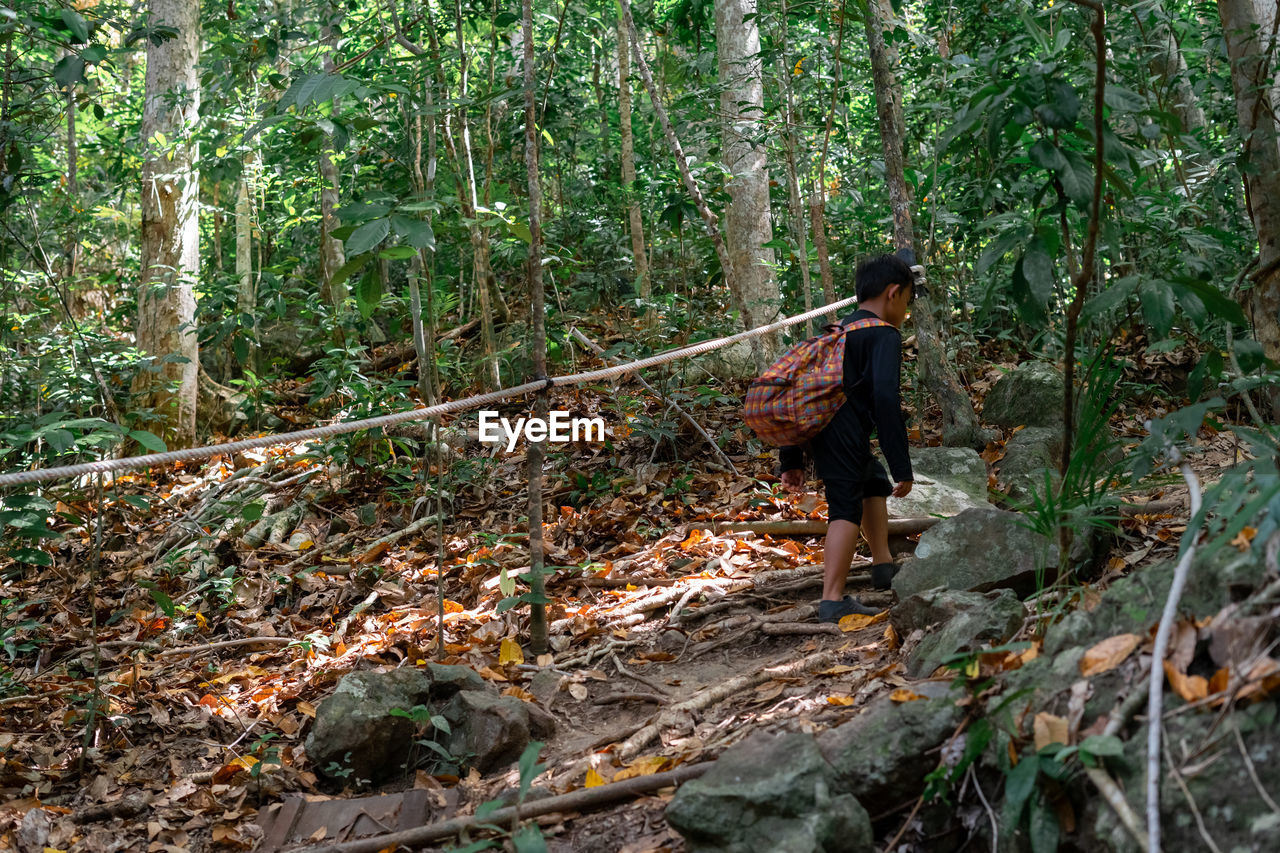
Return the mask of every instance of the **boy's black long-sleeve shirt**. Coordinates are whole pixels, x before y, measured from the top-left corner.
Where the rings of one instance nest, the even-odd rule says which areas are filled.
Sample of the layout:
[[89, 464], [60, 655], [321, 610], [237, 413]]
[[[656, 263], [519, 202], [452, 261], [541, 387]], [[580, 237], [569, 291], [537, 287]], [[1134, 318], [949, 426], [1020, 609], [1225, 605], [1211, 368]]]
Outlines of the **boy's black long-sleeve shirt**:
[[[902, 415], [900, 398], [901, 334], [893, 326], [879, 326], [846, 333], [843, 369], [843, 379], [846, 403], [852, 408], [868, 442], [875, 429], [891, 475], [896, 482], [907, 482], [913, 479], [906, 428]], [[803, 446], [781, 447], [780, 469], [784, 471], [803, 467]], [[862, 319], [878, 318], [873, 312], [859, 309], [844, 318], [842, 324], [847, 325]]]

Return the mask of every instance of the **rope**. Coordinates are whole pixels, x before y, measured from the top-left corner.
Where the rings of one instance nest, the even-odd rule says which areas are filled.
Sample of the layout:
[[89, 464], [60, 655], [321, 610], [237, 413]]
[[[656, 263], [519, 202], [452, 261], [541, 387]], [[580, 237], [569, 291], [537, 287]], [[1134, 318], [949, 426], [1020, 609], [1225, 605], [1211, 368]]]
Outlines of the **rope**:
[[283, 444], [314, 440], [366, 429], [380, 428], [474, 408], [541, 390], [608, 379], [680, 359], [698, 355], [798, 324], [855, 303], [855, 296], [795, 316], [726, 337], [703, 342], [634, 361], [596, 370], [536, 380], [512, 387], [426, 407], [361, 420], [337, 423], [289, 433], [265, 435], [243, 440], [130, 457], [24, 471], [0, 475], [0, 488], [105, 473], [110, 473], [162, 466]]

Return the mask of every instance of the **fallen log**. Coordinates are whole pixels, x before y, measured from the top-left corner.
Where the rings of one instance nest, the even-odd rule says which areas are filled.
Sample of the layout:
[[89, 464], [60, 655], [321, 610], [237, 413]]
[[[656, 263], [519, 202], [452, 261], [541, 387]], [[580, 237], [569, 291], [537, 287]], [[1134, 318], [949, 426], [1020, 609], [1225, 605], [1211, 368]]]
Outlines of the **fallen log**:
[[498, 809], [482, 817], [465, 816], [413, 829], [379, 835], [353, 841], [302, 848], [298, 853], [375, 853], [400, 846], [415, 848], [455, 835], [463, 831], [488, 826], [509, 826], [513, 820], [532, 818], [556, 812], [583, 811], [682, 783], [703, 775], [715, 762], [706, 761], [680, 767], [670, 771], [632, 778], [591, 788], [584, 788], [565, 794], [532, 800], [518, 807], [511, 806]]

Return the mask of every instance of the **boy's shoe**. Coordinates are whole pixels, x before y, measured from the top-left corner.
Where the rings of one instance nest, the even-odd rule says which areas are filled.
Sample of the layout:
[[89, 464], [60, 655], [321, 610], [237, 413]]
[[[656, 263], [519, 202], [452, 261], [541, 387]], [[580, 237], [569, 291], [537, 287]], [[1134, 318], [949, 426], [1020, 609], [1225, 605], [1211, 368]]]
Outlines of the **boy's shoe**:
[[837, 623], [843, 616], [856, 614], [865, 615], [877, 615], [880, 611], [876, 608], [862, 604], [858, 599], [846, 595], [839, 601], [821, 599], [818, 609], [819, 622], [828, 623]]
[[899, 571], [899, 566], [891, 562], [872, 565], [870, 569], [872, 584], [874, 589], [879, 590], [887, 590], [891, 588], [893, 579]]

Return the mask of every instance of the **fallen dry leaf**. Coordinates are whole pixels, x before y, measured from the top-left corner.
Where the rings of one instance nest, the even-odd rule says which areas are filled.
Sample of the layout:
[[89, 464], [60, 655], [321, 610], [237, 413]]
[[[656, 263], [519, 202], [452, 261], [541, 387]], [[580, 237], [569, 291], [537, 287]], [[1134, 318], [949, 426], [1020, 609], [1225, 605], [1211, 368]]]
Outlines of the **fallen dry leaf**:
[[856, 702], [855, 697], [847, 694], [834, 694], [827, 697], [828, 704], [839, 706], [851, 706]]
[[890, 700], [894, 702], [900, 703], [920, 700], [928, 698], [920, 694], [916, 693], [908, 688], [897, 688], [890, 695]]
[[597, 787], [605, 784], [604, 778], [593, 768], [588, 768], [586, 775], [584, 786], [587, 788]]
[[886, 610], [871, 616], [860, 614], [850, 614], [843, 617], [839, 620], [838, 625], [842, 632], [850, 632], [860, 630], [871, 625], [878, 624], [887, 620], [888, 616], [888, 611]]
[[1051, 744], [1059, 743], [1067, 746], [1069, 738], [1069, 727], [1067, 719], [1045, 712], [1036, 713], [1033, 723], [1035, 748], [1038, 751]]
[[1165, 660], [1163, 664], [1165, 675], [1173, 690], [1186, 701], [1191, 702], [1204, 698], [1209, 695], [1208, 682], [1204, 677], [1195, 675], [1188, 675], [1178, 670], [1171, 661]]
[[613, 776], [613, 781], [620, 781], [630, 778], [651, 775], [664, 769], [670, 762], [669, 758], [657, 755], [640, 757], [633, 761]]
[[500, 647], [499, 660], [499, 665], [516, 664], [524, 664], [524, 659], [523, 650], [518, 642], [510, 637], [502, 640]]
[[1096, 644], [1085, 653], [1079, 664], [1081, 674], [1087, 677], [1106, 672], [1114, 668], [1124, 661], [1139, 645], [1143, 638], [1137, 634], [1120, 634], [1106, 639]]

